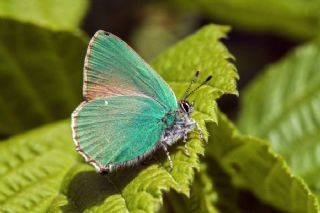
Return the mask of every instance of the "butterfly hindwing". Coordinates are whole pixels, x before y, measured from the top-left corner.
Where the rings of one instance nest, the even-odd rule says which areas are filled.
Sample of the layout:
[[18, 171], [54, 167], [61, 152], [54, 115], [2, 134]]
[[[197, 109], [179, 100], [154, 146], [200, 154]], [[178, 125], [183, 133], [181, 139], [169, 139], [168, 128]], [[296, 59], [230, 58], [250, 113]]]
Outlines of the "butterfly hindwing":
[[159, 101], [164, 106], [167, 111], [174, 111], [177, 106], [176, 98], [173, 92], [164, 80], [131, 48], [123, 41], [114, 35], [100, 30], [93, 37], [90, 42], [85, 60], [84, 75], [84, 98], [87, 100], [93, 100], [97, 98], [124, 95], [139, 95], [143, 94]]
[[88, 102], [83, 102], [75, 111], [72, 115], [72, 123], [74, 140], [78, 148], [83, 155], [96, 166], [98, 170], [108, 165], [116, 166], [126, 162], [134, 160], [156, 148], [156, 145], [160, 138], [164, 128], [164, 123], [160, 121], [165, 115], [166, 111], [158, 102], [148, 97], [142, 96], [114, 96], [112, 97], [101, 98]]

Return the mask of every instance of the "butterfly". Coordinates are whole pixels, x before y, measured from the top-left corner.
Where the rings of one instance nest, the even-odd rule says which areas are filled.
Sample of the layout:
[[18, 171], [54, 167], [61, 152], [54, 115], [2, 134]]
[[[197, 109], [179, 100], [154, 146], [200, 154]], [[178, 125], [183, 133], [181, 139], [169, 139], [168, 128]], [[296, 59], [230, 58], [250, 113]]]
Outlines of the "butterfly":
[[149, 156], [155, 151], [162, 148], [165, 152], [170, 163], [171, 170], [173, 166], [167, 147], [182, 139], [185, 144], [185, 154], [189, 156], [187, 145], [188, 133], [196, 128], [203, 141], [203, 134], [197, 122], [191, 117], [194, 106], [187, 101], [188, 97], [195, 91], [210, 80], [211, 76], [190, 92], [191, 87], [197, 80], [199, 76], [199, 71], [197, 71], [181, 100], [177, 101], [174, 93], [167, 83], [131, 48], [123, 41], [113, 34], [100, 30], [95, 33], [89, 43], [84, 64], [83, 101], [74, 111], [71, 116], [72, 120], [72, 132], [76, 150], [84, 157], [86, 161], [94, 166], [99, 173], [106, 174], [118, 168], [134, 164]]

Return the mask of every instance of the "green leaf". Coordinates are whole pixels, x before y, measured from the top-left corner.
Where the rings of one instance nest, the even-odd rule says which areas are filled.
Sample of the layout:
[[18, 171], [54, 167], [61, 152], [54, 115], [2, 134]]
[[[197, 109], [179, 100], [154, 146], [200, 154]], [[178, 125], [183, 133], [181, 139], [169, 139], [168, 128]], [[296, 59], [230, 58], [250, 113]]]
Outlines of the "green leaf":
[[77, 155], [72, 147], [70, 139], [71, 132], [68, 122], [62, 124], [54, 125], [50, 125], [25, 134], [15, 137], [4, 142], [0, 143], [0, 212], [45, 212], [57, 193], [61, 186], [62, 181], [74, 163], [76, 163]]
[[311, 189], [320, 197], [320, 181], [319, 177], [320, 161], [320, 113], [319, 109], [320, 103], [320, 77], [319, 73], [320, 59], [320, 41], [315, 41], [298, 48], [278, 63], [273, 65], [269, 68], [252, 83], [246, 90], [242, 98], [242, 109], [239, 119], [239, 126], [245, 132], [265, 138], [269, 140], [273, 148], [285, 158], [295, 174], [303, 177]]
[[266, 1], [252, 0], [202, 0], [196, 1], [169, 0], [180, 7], [185, 11], [191, 12], [202, 13], [216, 20], [217, 19], [230, 24], [234, 27], [242, 30], [251, 31], [271, 32], [290, 37], [297, 38], [308, 39], [318, 36], [320, 24], [320, 13], [319, 15], [320, 4], [319, 0], [310, 1], [298, 0], [293, 1], [281, 0], [270, 0]]
[[[184, 155], [184, 147], [180, 143], [169, 149], [174, 165], [173, 171], [169, 171], [168, 161], [161, 149], [155, 156], [155, 164], [125, 169], [104, 177], [97, 174], [91, 166], [84, 164], [82, 160], [75, 163], [75, 152], [71, 137], [69, 122], [64, 122], [30, 133], [25, 136], [19, 136], [24, 140], [16, 147], [16, 139], [4, 142], [1, 151], [7, 155], [0, 155], [0, 168], [10, 165], [14, 158], [8, 150], [12, 149], [21, 152], [19, 166], [9, 173], [16, 178], [18, 183], [25, 181], [29, 183], [26, 190], [23, 184], [18, 190], [12, 192], [9, 196], [16, 197], [20, 192], [30, 189], [39, 182], [46, 181], [40, 177], [35, 180], [21, 173], [21, 167], [33, 173], [39, 172], [36, 166], [29, 167], [30, 159], [25, 161], [25, 144], [29, 143], [36, 147], [41, 146], [42, 141], [38, 138], [44, 138], [54, 148], [56, 143], [69, 147], [63, 149], [65, 157], [60, 159], [60, 155], [45, 150], [39, 154], [42, 160], [36, 162], [42, 166], [53, 164], [62, 161], [64, 166], [68, 167], [68, 171], [54, 183], [57, 188], [50, 190], [51, 193], [56, 195], [55, 199], [50, 196], [51, 205], [48, 196], [44, 196], [45, 189], [41, 190], [41, 196], [35, 198], [32, 193], [27, 196], [18, 197], [16, 201], [21, 203], [21, 207], [29, 211], [30, 206], [24, 205], [28, 200], [32, 200], [32, 204], [45, 203], [41, 208], [50, 210], [52, 212], [61, 212], [65, 211], [80, 212], [153, 212], [159, 209], [163, 202], [162, 193], [171, 189], [189, 196], [190, 192], [190, 185], [193, 179], [195, 171], [199, 169], [199, 155], [204, 153], [203, 145], [200, 141], [197, 133], [191, 133], [188, 145], [190, 157]], [[182, 64], [186, 61], [192, 61], [187, 54], [178, 52], [185, 45], [192, 49], [200, 55], [208, 54], [212, 57], [198, 59], [198, 63], [211, 65], [204, 74], [211, 74], [216, 67], [216, 63], [221, 64], [227, 64], [230, 56], [218, 41], [220, 37], [211, 35], [222, 34], [225, 28], [212, 25], [201, 30], [180, 43], [169, 51], [174, 53], [175, 57], [166, 57], [166, 53], [156, 61], [157, 66], [164, 64]], [[226, 92], [230, 92], [234, 87], [236, 74], [233, 65], [222, 67], [210, 85], [221, 85], [218, 89], [208, 86], [196, 93], [201, 97], [200, 93], [208, 93], [209, 96], [214, 91], [219, 90], [219, 95]], [[206, 107], [203, 103], [197, 102], [194, 117], [205, 131], [204, 121], [208, 118], [214, 107], [214, 100], [202, 100], [212, 104]], [[0, 186], [0, 195], [3, 196], [1, 206], [9, 211], [12, 203], [7, 203], [8, 197], [4, 188]], [[192, 77], [193, 73], [188, 78], [183, 79], [174, 90], [180, 92]], [[171, 74], [171, 81], [178, 77], [181, 70], [175, 69]], [[1, 181], [4, 186], [11, 185], [13, 189], [17, 183], [9, 180], [5, 182]], [[201, 40], [202, 46], [190, 46], [190, 44], [197, 44], [196, 40]], [[213, 47], [203, 49], [203, 45]], [[230, 85], [224, 87], [222, 81]], [[1, 173], [7, 177], [6, 170]], [[55, 131], [56, 135], [48, 134]], [[43, 154], [48, 157], [42, 159]], [[164, 69], [161, 73], [167, 73]], [[222, 54], [223, 50], [226, 54]]]
[[82, 59], [85, 53], [87, 44], [87, 39], [77, 28], [86, 10], [88, 2], [87, 0], [81, 0], [76, 2], [68, 0], [64, 1], [60, 0], [33, 0], [27, 1], [9, 0], [0, 0], [0, 57], [3, 59], [0, 65], [0, 87], [2, 96], [0, 98], [0, 137], [6, 137], [48, 122], [67, 117], [81, 99], [81, 72], [83, 64]]
[[[199, 31], [195, 33], [193, 37], [189, 37], [178, 43], [173, 47], [161, 54], [153, 61], [152, 65], [164, 79], [172, 84], [188, 84], [192, 79], [196, 71], [200, 70], [200, 76], [197, 82], [200, 82], [208, 77], [209, 75], [213, 75], [213, 79], [207, 84], [213, 87], [217, 90], [217, 97], [221, 96], [223, 93], [238, 94], [236, 87], [236, 81], [238, 77], [234, 64], [230, 63], [228, 59], [232, 59], [233, 57], [219, 40], [225, 37], [226, 33], [229, 32], [230, 28], [226, 26], [222, 26], [210, 24], [204, 27]], [[195, 36], [198, 39], [194, 39]]]
[[246, 213], [250, 212], [269, 213], [269, 212], [276, 213], [281, 213], [283, 212], [267, 204], [260, 200], [251, 192], [245, 189], [235, 186], [232, 182], [231, 178], [218, 162], [211, 155], [205, 155], [205, 162], [207, 166], [207, 172], [208, 176], [214, 184], [214, 189], [216, 196], [215, 206], [223, 213]]
[[214, 205], [217, 201], [217, 194], [214, 190], [213, 182], [212, 181], [207, 173], [207, 165], [205, 164], [201, 164], [200, 171], [200, 172], [196, 174], [194, 181], [191, 187], [190, 199], [190, 203], [191, 207], [189, 210], [192, 210], [189, 212], [207, 213], [205, 212], [217, 213], [219, 212]]
[[200, 76], [197, 85], [211, 75], [213, 76], [213, 80], [209, 81], [208, 86], [205, 86], [189, 98], [195, 102], [196, 109], [206, 121], [216, 121], [216, 112], [217, 108], [214, 100], [218, 99], [222, 95], [226, 93], [231, 94], [238, 94], [236, 87], [236, 82], [239, 77], [236, 71], [234, 64], [230, 63], [228, 59], [232, 59], [233, 57], [219, 40], [225, 37], [225, 34], [229, 31], [229, 27], [210, 24], [203, 28], [192, 37], [187, 38], [180, 42], [172, 48], [165, 52], [155, 59], [152, 65], [169, 84], [175, 92], [178, 99], [182, 96], [192, 79], [196, 71], [200, 69]]
[[58, 119], [69, 117], [70, 113], [81, 100], [82, 73], [83, 61], [83, 57], [86, 51], [87, 41], [87, 37], [69, 32], [60, 32], [52, 31], [30, 24], [23, 24], [13, 20], [0, 18], [0, 58], [2, 59], [0, 65], [0, 86], [1, 90], [0, 105], [0, 135], [9, 135], [17, 133], [35, 126]]
[[233, 182], [236, 186], [250, 190], [258, 197], [265, 202], [286, 212], [320, 212], [316, 196], [312, 194], [303, 180], [293, 174], [283, 159], [272, 150], [270, 145], [266, 141], [249, 136], [241, 135], [229, 120], [223, 115], [219, 113], [219, 125], [211, 123], [208, 126], [208, 130], [211, 135], [209, 141], [206, 151], [207, 155], [213, 157], [231, 177]]
[[30, 0], [26, 1], [14, 0], [0, 0], [0, 17], [5, 18], [13, 19], [25, 23], [30, 23], [47, 28], [57, 30], [77, 30], [79, 26], [81, 21], [87, 10], [88, 4], [88, 0], [77, 0], [76, 2], [72, 0]]
[[174, 191], [170, 191], [170, 193], [166, 194], [165, 212], [171, 212], [172, 210], [176, 213], [186, 213], [190, 212], [191, 213], [195, 212], [202, 213], [217, 213], [219, 212], [215, 206], [217, 201], [217, 194], [213, 186], [213, 182], [212, 181], [207, 173], [207, 165], [203, 163], [200, 166], [200, 171], [195, 174], [194, 180], [191, 186], [190, 195], [189, 197], [179, 194]]

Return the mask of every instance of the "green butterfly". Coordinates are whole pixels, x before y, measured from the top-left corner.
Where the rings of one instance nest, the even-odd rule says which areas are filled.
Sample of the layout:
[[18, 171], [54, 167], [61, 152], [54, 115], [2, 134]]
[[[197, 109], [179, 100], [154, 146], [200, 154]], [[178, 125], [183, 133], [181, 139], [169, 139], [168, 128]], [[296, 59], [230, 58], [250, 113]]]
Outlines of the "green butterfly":
[[187, 148], [187, 134], [196, 127], [203, 141], [201, 129], [191, 115], [193, 111], [193, 105], [186, 100], [188, 96], [211, 79], [211, 75], [201, 84], [189, 93], [191, 86], [199, 77], [199, 70], [186, 91], [182, 100], [177, 101], [173, 92], [167, 83], [131, 48], [123, 41], [114, 35], [103, 31], [98, 31], [90, 41], [85, 59], [83, 92], [84, 100], [75, 110], [72, 114], [72, 122], [73, 138], [77, 151], [91, 164], [96, 168], [99, 173], [108, 173], [117, 168], [136, 163], [150, 155], [159, 148], [163, 148], [170, 162], [170, 168], [174, 167], [167, 148], [181, 138], [185, 143], [185, 153], [189, 156]]

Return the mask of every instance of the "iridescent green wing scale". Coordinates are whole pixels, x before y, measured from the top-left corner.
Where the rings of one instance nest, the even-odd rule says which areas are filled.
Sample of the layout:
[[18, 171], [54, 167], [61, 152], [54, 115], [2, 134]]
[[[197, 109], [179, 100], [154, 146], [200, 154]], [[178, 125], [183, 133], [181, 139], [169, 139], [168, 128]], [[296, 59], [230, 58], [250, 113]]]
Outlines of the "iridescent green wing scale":
[[164, 106], [167, 111], [174, 111], [177, 107], [177, 102], [174, 93], [164, 80], [131, 48], [123, 41], [115, 35], [99, 30], [93, 37], [90, 42], [85, 60], [84, 71], [84, 98], [87, 100], [92, 100], [103, 97], [123, 95], [136, 95], [143, 94], [153, 98], [160, 102]]
[[94, 165], [98, 171], [106, 170], [136, 161], [139, 157], [143, 157], [154, 150], [163, 130], [166, 126], [161, 120], [165, 115], [166, 111], [159, 103], [148, 97], [142, 96], [115, 96], [111, 97], [101, 98], [88, 102], [84, 102], [76, 109], [72, 115], [72, 125], [74, 138], [78, 151], [85, 157], [87, 161]]

